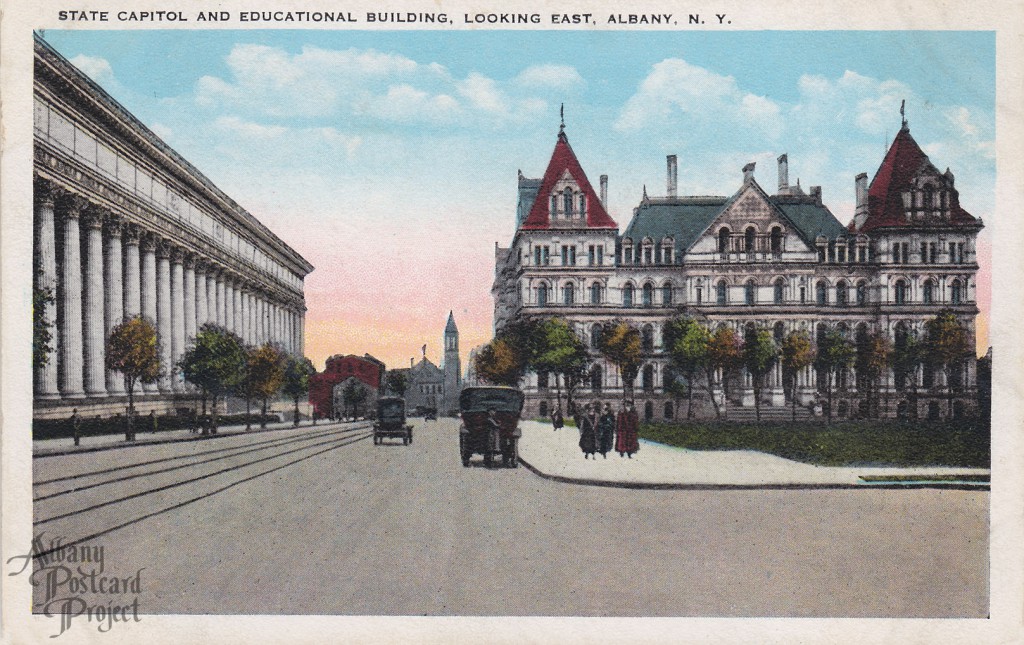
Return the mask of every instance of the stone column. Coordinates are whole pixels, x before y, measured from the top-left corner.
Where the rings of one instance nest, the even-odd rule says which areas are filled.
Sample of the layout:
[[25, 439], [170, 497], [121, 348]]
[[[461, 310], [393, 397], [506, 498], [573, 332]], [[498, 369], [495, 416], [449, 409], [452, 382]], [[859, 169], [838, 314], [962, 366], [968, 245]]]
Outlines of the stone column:
[[226, 327], [227, 322], [226, 315], [225, 290], [225, 276], [223, 271], [219, 271], [215, 277], [216, 283], [215, 299], [216, 301], [216, 321], [219, 326]]
[[103, 273], [104, 269], [102, 232], [103, 214], [96, 206], [90, 206], [81, 218], [86, 230], [86, 249], [83, 302], [84, 376], [84, 386], [87, 395], [91, 397], [106, 397], [105, 352], [104, 296]]
[[159, 389], [161, 393], [168, 393], [172, 391], [173, 355], [173, 324], [171, 311], [172, 307], [171, 300], [170, 249], [169, 245], [165, 243], [158, 246], [157, 253], [157, 324], [160, 359], [160, 366]]
[[54, 204], [55, 200], [54, 187], [50, 182], [35, 177], [34, 184], [34, 215], [35, 219], [34, 236], [35, 284], [37, 288], [49, 290], [50, 299], [43, 305], [43, 316], [48, 326], [51, 337], [50, 346], [53, 350], [47, 355], [45, 364], [35, 370], [35, 396], [40, 399], [59, 399], [58, 380], [58, 354], [60, 350], [60, 337], [56, 327], [57, 317], [56, 312], [57, 278]]
[[173, 249], [171, 255], [170, 295], [171, 303], [171, 363], [168, 371], [171, 376], [171, 388], [178, 393], [184, 391], [184, 383], [178, 379], [180, 371], [177, 366], [185, 351], [186, 325], [184, 289], [184, 259], [180, 249]]
[[207, 267], [206, 278], [206, 294], [207, 298], [206, 309], [206, 323], [217, 324], [216, 291], [216, 276], [217, 270], [215, 266], [211, 265]]
[[[159, 332], [157, 312], [157, 284], [156, 255], [155, 255], [157, 240], [154, 236], [147, 234], [141, 240], [142, 263], [140, 293], [141, 309], [142, 314], [154, 327]], [[160, 392], [156, 382], [143, 384], [143, 391], [149, 394]], [[159, 334], [158, 342], [162, 341]], [[165, 365], [161, 365], [162, 370]]]
[[300, 312], [299, 317], [299, 348], [298, 352], [300, 356], [305, 356], [304, 327], [305, 320], [304, 317], [304, 313]]
[[[118, 217], [108, 216], [107, 221], [107, 243], [104, 258], [105, 268], [104, 285], [106, 290], [105, 297], [105, 312], [106, 330], [108, 338], [113, 328], [124, 321], [124, 291], [122, 257], [122, 224]], [[125, 395], [124, 376], [120, 371], [106, 370], [106, 388], [108, 393], [112, 395]]]
[[236, 323], [234, 313], [234, 278], [230, 275], [226, 274], [224, 277], [224, 298], [225, 320], [225, 327], [232, 332], [237, 333]]
[[196, 293], [197, 279], [195, 269], [195, 259], [192, 254], [188, 254], [184, 257], [183, 274], [183, 293], [185, 348], [194, 342], [197, 331], [197, 298]]
[[207, 279], [206, 266], [204, 263], [197, 261], [195, 267], [195, 295], [196, 327], [197, 333], [200, 328], [208, 322], [208, 314]]
[[88, 201], [75, 195], [69, 199], [63, 213], [63, 233], [61, 297], [62, 310], [60, 335], [61, 363], [59, 372], [61, 395], [66, 398], [84, 397], [83, 380], [82, 294], [82, 281], [80, 249], [79, 218]]
[[234, 321], [236, 333], [244, 340], [245, 336], [245, 330], [244, 319], [242, 311], [242, 298], [241, 283], [237, 281], [233, 292], [232, 305], [234, 313]]
[[123, 231], [124, 243], [124, 314], [126, 318], [142, 315], [141, 300], [141, 279], [139, 243], [140, 239], [138, 228], [132, 226], [126, 226]]

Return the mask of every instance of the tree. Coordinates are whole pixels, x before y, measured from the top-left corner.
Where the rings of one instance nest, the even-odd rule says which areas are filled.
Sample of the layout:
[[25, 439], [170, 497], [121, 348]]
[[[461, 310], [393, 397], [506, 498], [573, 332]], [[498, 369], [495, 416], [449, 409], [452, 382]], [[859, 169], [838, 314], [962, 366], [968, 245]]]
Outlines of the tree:
[[923, 345], [913, 331], [897, 329], [892, 358], [892, 363], [897, 389], [903, 390], [907, 381], [910, 385], [910, 418], [917, 418], [917, 372], [922, 361], [924, 350]]
[[246, 354], [242, 341], [237, 335], [218, 325], [209, 322], [202, 326], [196, 336], [192, 345], [187, 349], [179, 363], [185, 379], [199, 388], [202, 394], [204, 411], [207, 396], [211, 398], [212, 408], [211, 431], [217, 433], [217, 398], [237, 388], [241, 380], [245, 376]]
[[499, 337], [494, 339], [483, 348], [474, 358], [474, 366], [479, 377], [488, 383], [513, 387], [517, 387], [527, 368], [525, 358], [504, 338]]
[[342, 390], [342, 396], [345, 408], [344, 413], [346, 417], [354, 418], [359, 416], [360, 406], [365, 402], [368, 397], [368, 393], [365, 387], [358, 383], [354, 378], [350, 378]]
[[53, 289], [49, 287], [33, 288], [33, 307], [32, 311], [33, 329], [33, 367], [37, 369], [41, 368], [48, 364], [51, 353], [55, 350], [52, 345], [53, 337], [52, 329], [54, 322], [47, 317], [47, 310], [55, 304]]
[[797, 393], [797, 376], [801, 370], [812, 364], [814, 360], [814, 350], [807, 331], [793, 330], [785, 338], [780, 349], [780, 358], [782, 366], [784, 383], [788, 385], [790, 392], [792, 411], [792, 420], [796, 421]]
[[267, 406], [268, 400], [276, 395], [280, 390], [284, 381], [285, 365], [286, 361], [284, 353], [277, 347], [269, 342], [264, 345], [254, 348], [247, 352], [246, 371], [251, 382], [254, 396], [262, 400], [260, 424], [262, 429], [266, 427]]
[[[687, 418], [692, 419], [693, 386], [699, 372], [707, 368], [709, 345], [711, 341], [711, 333], [705, 326], [687, 316], [676, 316], [668, 321], [663, 329], [664, 346], [672, 367], [685, 377], [687, 384], [688, 407]], [[675, 395], [680, 385], [674, 378], [671, 383], [667, 383], [667, 388]]]
[[407, 389], [407, 375], [405, 371], [389, 370], [385, 376], [387, 390], [396, 396], [404, 397]]
[[[727, 407], [729, 395], [728, 384], [730, 378], [743, 363], [742, 345], [739, 337], [734, 330], [726, 326], [720, 326], [712, 336], [708, 346], [707, 373], [708, 386], [717, 416], [721, 418], [723, 410], [727, 414]], [[721, 410], [714, 396], [714, 374], [718, 370], [722, 375], [723, 404]]]
[[877, 416], [877, 397], [881, 384], [881, 379], [890, 365], [893, 357], [893, 346], [886, 335], [876, 332], [872, 332], [858, 339], [855, 367], [864, 387], [868, 402], [868, 414], [873, 417]]
[[971, 354], [970, 335], [966, 327], [960, 323], [955, 314], [949, 310], [943, 310], [925, 324], [924, 359], [935, 368], [941, 369], [945, 376], [948, 405], [948, 415], [951, 420], [954, 414], [953, 374], [960, 374], [966, 361]]
[[743, 346], [743, 364], [751, 375], [753, 384], [756, 420], [760, 422], [760, 403], [765, 377], [774, 366], [778, 358], [779, 350], [774, 340], [772, 332], [766, 329], [757, 329], [748, 334]]
[[585, 372], [590, 361], [586, 346], [574, 331], [568, 322], [559, 318], [550, 318], [542, 321], [537, 325], [533, 356], [529, 360], [530, 366], [537, 372], [543, 371], [554, 375], [557, 392], [558, 409], [561, 409], [561, 392], [560, 377], [565, 377], [567, 383], [571, 380], [575, 384]]
[[131, 441], [135, 440], [134, 423], [134, 394], [136, 383], [151, 383], [156, 381], [160, 374], [160, 364], [156, 330], [152, 323], [139, 315], [125, 320], [114, 327], [108, 336], [105, 351], [105, 361], [107, 369], [119, 372], [123, 375], [128, 398], [126, 440]]
[[[315, 373], [315, 368], [309, 359], [301, 356], [289, 355], [286, 360], [283, 378], [283, 392], [292, 398], [294, 403], [294, 411], [293, 426], [299, 426], [299, 399], [308, 393], [310, 377]], [[389, 372], [389, 376], [397, 375], [402, 377], [402, 391], [404, 394], [404, 373]]]
[[837, 329], [831, 329], [820, 338], [817, 349], [816, 368], [826, 374], [826, 388], [828, 408], [827, 421], [831, 423], [833, 411], [833, 386], [834, 378], [838, 371], [852, 366], [855, 358], [855, 349], [852, 343]]
[[598, 342], [600, 352], [612, 363], [617, 367], [623, 380], [624, 398], [628, 400], [633, 398], [633, 385], [642, 364], [642, 339], [641, 334], [635, 327], [622, 320], [609, 323], [603, 329]]

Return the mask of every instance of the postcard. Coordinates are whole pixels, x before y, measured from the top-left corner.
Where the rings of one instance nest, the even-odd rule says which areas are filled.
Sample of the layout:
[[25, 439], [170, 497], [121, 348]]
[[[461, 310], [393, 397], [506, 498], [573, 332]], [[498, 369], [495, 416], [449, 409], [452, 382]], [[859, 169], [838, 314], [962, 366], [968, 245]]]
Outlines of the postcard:
[[822, 642], [1004, 642], [1018, 639], [1022, 619], [1019, 319], [1021, 160], [1022, 10], [1008, 2], [983, 9], [926, 2], [823, 7], [521, 2], [512, 7], [463, 3], [170, 2], [151, 7], [113, 0], [78, 5], [13, 1], [3, 15], [3, 580], [3, 642]]

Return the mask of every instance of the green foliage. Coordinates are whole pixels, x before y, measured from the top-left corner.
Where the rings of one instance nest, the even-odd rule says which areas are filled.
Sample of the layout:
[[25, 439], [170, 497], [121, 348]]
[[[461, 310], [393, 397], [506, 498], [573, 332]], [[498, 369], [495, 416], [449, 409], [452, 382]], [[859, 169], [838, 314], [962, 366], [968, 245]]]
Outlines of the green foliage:
[[387, 372], [385, 379], [387, 390], [397, 396], [404, 397], [407, 389], [407, 374], [403, 371], [397, 371], [393, 370]]
[[215, 398], [235, 389], [240, 389], [246, 376], [246, 353], [241, 339], [235, 334], [215, 324], [207, 323], [199, 330], [192, 346], [187, 349], [179, 363], [185, 379]]
[[345, 385], [342, 391], [342, 396], [345, 407], [345, 413], [349, 416], [360, 416], [359, 413], [367, 399], [369, 394], [365, 387], [354, 379], [350, 379]]
[[799, 372], [813, 363], [815, 358], [814, 350], [808, 332], [800, 330], [793, 330], [785, 337], [780, 348], [780, 359], [782, 367], [784, 383], [788, 386], [791, 399], [792, 417], [795, 421], [797, 401], [797, 376]]
[[274, 397], [280, 391], [284, 381], [286, 361], [286, 355], [278, 348], [269, 342], [261, 346], [250, 348], [246, 351], [245, 379], [251, 384], [251, 390], [256, 398], [267, 399]]
[[483, 348], [474, 358], [474, 365], [477, 375], [487, 383], [514, 387], [518, 385], [526, 370], [526, 362], [522, 354], [514, 349], [506, 339], [500, 337], [494, 339]]
[[113, 328], [107, 338], [105, 353], [105, 368], [122, 373], [124, 378], [129, 401], [128, 412], [130, 416], [134, 409], [134, 394], [136, 383], [153, 383], [160, 375], [159, 352], [156, 329], [151, 322], [140, 316], [136, 316], [125, 320]]
[[771, 331], [764, 328], [753, 331], [746, 339], [743, 346], [743, 363], [752, 377], [753, 385], [756, 418], [760, 421], [760, 401], [764, 383], [764, 378], [773, 367], [778, 359], [779, 351]]
[[952, 311], [944, 310], [939, 312], [935, 318], [925, 322], [925, 338], [923, 352], [923, 359], [936, 367], [962, 364], [972, 353], [969, 333], [965, 326], [961, 324]]
[[50, 354], [55, 350], [52, 345], [53, 337], [52, 328], [55, 322], [47, 318], [47, 307], [56, 303], [52, 287], [33, 288], [32, 318], [33, 322], [33, 367], [38, 369], [49, 363]]
[[[675, 316], [667, 322], [663, 330], [663, 341], [664, 349], [669, 358], [669, 366], [674, 374], [676, 370], [686, 378], [685, 391], [688, 397], [687, 417], [692, 418], [693, 387], [698, 373], [708, 367], [711, 334], [709, 329], [688, 316]], [[674, 377], [665, 379], [667, 391], [677, 397], [683, 393], [683, 383]]]
[[624, 321], [618, 320], [605, 325], [599, 338], [598, 349], [609, 361], [616, 365], [623, 380], [626, 398], [632, 398], [633, 384], [642, 365], [642, 335], [636, 328]]

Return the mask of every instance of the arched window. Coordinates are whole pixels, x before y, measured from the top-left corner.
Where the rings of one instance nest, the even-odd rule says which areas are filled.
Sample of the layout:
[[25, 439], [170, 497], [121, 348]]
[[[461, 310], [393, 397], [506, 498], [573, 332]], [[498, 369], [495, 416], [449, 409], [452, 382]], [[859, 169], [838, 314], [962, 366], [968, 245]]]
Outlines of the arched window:
[[862, 306], [866, 304], [867, 300], [866, 298], [867, 294], [867, 287], [865, 281], [857, 282], [856, 291], [856, 303], [858, 306]]
[[575, 289], [574, 284], [570, 282], [566, 284], [563, 288], [563, 301], [565, 305], [573, 305], [575, 300]]
[[643, 301], [642, 303], [644, 307], [651, 307], [653, 304], [653, 299], [654, 287], [651, 283], [646, 283], [643, 287], [642, 293], [642, 297]]
[[964, 299], [963, 294], [963, 283], [959, 280], [954, 280], [951, 286], [951, 304], [962, 304]]
[[907, 283], [902, 279], [895, 282], [895, 304], [906, 304], [907, 298]]
[[844, 281], [839, 281], [836, 286], [836, 306], [846, 306], [848, 303], [848, 284]]
[[648, 324], [643, 326], [641, 333], [642, 337], [642, 351], [649, 353], [654, 351], [654, 331], [652, 325]]
[[673, 289], [671, 284], [665, 284], [662, 288], [662, 304], [667, 307], [671, 306], [673, 302]]
[[603, 372], [600, 365], [594, 365], [590, 371], [590, 382], [591, 388], [594, 393], [599, 393], [602, 391], [603, 379]]
[[602, 291], [601, 284], [596, 282], [591, 285], [590, 290], [590, 296], [591, 304], [597, 305], [601, 303], [602, 299]]
[[649, 364], [644, 366], [642, 373], [642, 387], [645, 392], [652, 392], [654, 388], [654, 370], [652, 365]]
[[770, 248], [772, 253], [776, 255], [781, 254], [782, 250], [782, 244], [783, 238], [782, 229], [778, 227], [772, 227], [770, 235]]
[[573, 195], [572, 190], [568, 187], [566, 187], [563, 192], [563, 199], [565, 215], [567, 217], [571, 217], [573, 212]]
[[541, 283], [537, 290], [537, 302], [538, 306], [546, 306], [548, 303], [548, 288], [545, 283]]
[[783, 304], [784, 298], [785, 281], [783, 278], [779, 278], [774, 282], [773, 289], [773, 300], [775, 304]]
[[745, 250], [748, 252], [752, 252], [755, 250], [756, 230], [752, 225], [745, 230]]
[[718, 237], [718, 245], [720, 253], [729, 253], [729, 245], [730, 231], [727, 227], [723, 227], [719, 232]]
[[819, 281], [816, 285], [816, 303], [819, 305], [826, 305], [828, 302], [827, 283], [824, 281]]
[[728, 301], [727, 289], [727, 285], [725, 281], [721, 281], [717, 284], [716, 291], [717, 305], [726, 305]]
[[662, 249], [662, 263], [670, 265], [673, 264], [673, 248], [670, 246], [664, 246]]
[[632, 284], [626, 284], [622, 291], [622, 303], [624, 307], [632, 307], [634, 300], [634, 288]]
[[929, 279], [924, 282], [923, 288], [923, 300], [924, 304], [933, 304], [934, 298], [934, 284], [933, 280]]
[[756, 285], [755, 280], [751, 279], [746, 282], [744, 289], [745, 304], [749, 305], [754, 305], [756, 302]]
[[601, 335], [603, 330], [601, 324], [594, 324], [591, 328], [591, 347], [595, 349], [599, 348], [601, 340]]

